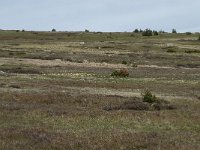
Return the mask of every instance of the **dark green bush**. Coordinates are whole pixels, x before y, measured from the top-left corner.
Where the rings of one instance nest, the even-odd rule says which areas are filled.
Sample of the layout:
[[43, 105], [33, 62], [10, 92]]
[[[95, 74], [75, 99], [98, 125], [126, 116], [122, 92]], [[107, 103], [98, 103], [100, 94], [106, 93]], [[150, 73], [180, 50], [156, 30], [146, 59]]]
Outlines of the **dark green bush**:
[[122, 61], [122, 64], [127, 65], [128, 64], [127, 61]]
[[142, 93], [143, 98], [143, 102], [152, 103], [158, 102], [156, 101], [159, 99], [157, 99], [155, 95], [154, 95], [148, 90], [147, 89], [143, 95]]

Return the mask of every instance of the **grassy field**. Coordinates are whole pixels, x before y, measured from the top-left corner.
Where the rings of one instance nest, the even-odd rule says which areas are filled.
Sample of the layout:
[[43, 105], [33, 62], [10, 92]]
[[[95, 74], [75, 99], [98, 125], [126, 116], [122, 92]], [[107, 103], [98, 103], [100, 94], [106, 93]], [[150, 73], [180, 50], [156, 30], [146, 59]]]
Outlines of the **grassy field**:
[[[60, 32], [30, 32], [0, 31], [0, 149], [5, 150], [66, 150], [70, 149], [83, 150], [97, 150], [101, 149], [110, 150], [193, 150], [200, 150], [200, 145], [200, 41], [198, 40], [199, 34], [171, 34], [165, 33], [150, 37], [145, 37], [138, 33], [108, 33]], [[144, 93], [147, 89], [164, 101], [167, 107], [159, 107], [159, 109], [152, 104], [148, 104], [143, 101], [141, 93]], [[123, 78], [110, 76], [114, 71], [120, 69], [124, 69], [130, 73], [128, 77]]]

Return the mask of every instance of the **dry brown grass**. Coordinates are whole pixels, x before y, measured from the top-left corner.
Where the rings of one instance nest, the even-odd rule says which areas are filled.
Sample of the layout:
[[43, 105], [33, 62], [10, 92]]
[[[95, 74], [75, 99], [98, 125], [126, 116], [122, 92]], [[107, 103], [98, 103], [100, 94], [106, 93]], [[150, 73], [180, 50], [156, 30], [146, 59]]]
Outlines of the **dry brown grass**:
[[[200, 109], [199, 111], [200, 103], [199, 99], [200, 87], [199, 77], [200, 71], [198, 67], [200, 63], [200, 55], [195, 52], [199, 50], [200, 43], [195, 40], [197, 35], [173, 34], [162, 34], [158, 36], [149, 38], [143, 37], [139, 34], [127, 33], [60, 33], [0, 31], [0, 58], [0, 149], [7, 150], [17, 150], [28, 149], [32, 150], [57, 149], [88, 149], [95, 150], [104, 149], [110, 150], [114, 149], [135, 150], [157, 149], [166, 150], [187, 150], [189, 149], [196, 150], [200, 149]], [[152, 91], [157, 97], [166, 100], [159, 103], [146, 103], [142, 101], [141, 92], [147, 88]], [[129, 76], [125, 78], [113, 78], [110, 75], [114, 69], [128, 68]], [[173, 49], [177, 53], [168, 53], [167, 49]], [[124, 60], [129, 63], [125, 65], [121, 64]], [[187, 51], [191, 51], [191, 53], [184, 53]], [[137, 67], [132, 65], [137, 63]]]

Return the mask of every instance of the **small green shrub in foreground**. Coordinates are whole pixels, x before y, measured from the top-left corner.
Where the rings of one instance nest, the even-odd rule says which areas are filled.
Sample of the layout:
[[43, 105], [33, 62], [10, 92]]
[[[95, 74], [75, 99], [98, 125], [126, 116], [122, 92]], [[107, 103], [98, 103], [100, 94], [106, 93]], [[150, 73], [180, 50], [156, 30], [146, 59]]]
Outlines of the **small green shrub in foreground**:
[[142, 93], [143, 98], [143, 102], [154, 103], [158, 101], [157, 97], [154, 95], [148, 90], [147, 89], [143, 95]]

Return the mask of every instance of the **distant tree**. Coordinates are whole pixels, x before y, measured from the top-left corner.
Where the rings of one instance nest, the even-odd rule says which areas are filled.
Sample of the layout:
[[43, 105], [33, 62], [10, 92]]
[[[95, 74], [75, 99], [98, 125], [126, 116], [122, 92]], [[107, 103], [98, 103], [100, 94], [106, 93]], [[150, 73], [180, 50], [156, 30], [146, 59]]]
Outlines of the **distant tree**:
[[55, 30], [53, 27], [52, 32], [56, 32], [56, 28]]
[[139, 30], [137, 29], [134, 30], [135, 33], [139, 33]]
[[177, 33], [176, 29], [172, 29], [172, 33], [176, 34]]
[[142, 34], [144, 36], [152, 36], [153, 34], [152, 30], [148, 29], [147, 29], [143, 31]]
[[192, 35], [192, 33], [190, 32], [186, 32], [186, 35]]
[[158, 34], [158, 32], [157, 31], [153, 31], [153, 33], [156, 37]]
[[140, 29], [139, 32], [142, 33], [143, 31], [144, 30]]
[[85, 32], [87, 33], [91, 32], [87, 29], [85, 29]]
[[165, 33], [165, 31], [161, 30], [160, 29], [159, 33]]
[[22, 31], [23, 32], [25, 32], [24, 28]]

